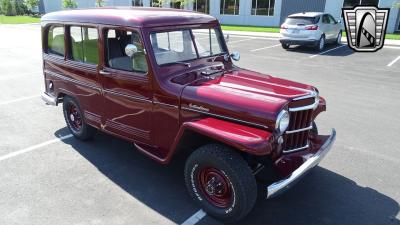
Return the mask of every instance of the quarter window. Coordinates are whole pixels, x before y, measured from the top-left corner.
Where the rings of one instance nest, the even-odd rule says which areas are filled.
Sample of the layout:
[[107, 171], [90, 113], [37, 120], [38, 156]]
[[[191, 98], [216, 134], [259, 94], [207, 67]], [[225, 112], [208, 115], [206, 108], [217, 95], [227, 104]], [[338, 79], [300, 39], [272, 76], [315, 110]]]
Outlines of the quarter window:
[[193, 6], [193, 10], [199, 12], [209, 14], [209, 9], [210, 5], [209, 7], [210, 0], [195, 0]]
[[252, 0], [252, 7], [251, 14], [254, 15], [274, 16], [274, 8], [275, 0]]
[[64, 27], [58, 26], [53, 26], [52, 28], [51, 26], [48, 32], [48, 44], [47, 49], [48, 53], [57, 55], [62, 56], [64, 56], [65, 49], [64, 36]]
[[220, 10], [220, 14], [231, 15], [239, 15], [239, 0], [221, 0]]
[[70, 27], [71, 45], [71, 56], [73, 60], [88, 63], [94, 64], [98, 64], [98, 33], [97, 29], [93, 28], [73, 26]]
[[[117, 30], [111, 29], [106, 32], [106, 36], [105, 40], [106, 44], [106, 65], [111, 68], [127, 71], [132, 71], [142, 73], [147, 73], [148, 69], [145, 52], [142, 41], [139, 34], [136, 32], [121, 30]], [[131, 56], [126, 55], [125, 49], [129, 45], [134, 45], [138, 51]]]

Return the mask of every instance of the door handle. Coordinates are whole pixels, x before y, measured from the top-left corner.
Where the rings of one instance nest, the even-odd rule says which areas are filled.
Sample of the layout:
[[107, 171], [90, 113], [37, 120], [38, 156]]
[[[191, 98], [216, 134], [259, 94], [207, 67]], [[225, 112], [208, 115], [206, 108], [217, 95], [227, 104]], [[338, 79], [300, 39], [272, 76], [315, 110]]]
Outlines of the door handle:
[[99, 73], [101, 75], [106, 76], [110, 75], [110, 72], [108, 72], [104, 70], [100, 70]]

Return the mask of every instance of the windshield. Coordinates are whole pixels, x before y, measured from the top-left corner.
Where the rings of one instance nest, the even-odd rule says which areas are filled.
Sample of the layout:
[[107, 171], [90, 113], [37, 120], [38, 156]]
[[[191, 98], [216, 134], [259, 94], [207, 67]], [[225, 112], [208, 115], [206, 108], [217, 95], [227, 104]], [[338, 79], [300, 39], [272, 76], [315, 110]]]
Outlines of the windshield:
[[292, 25], [296, 25], [301, 24], [308, 25], [317, 24], [319, 20], [319, 17], [289, 17], [285, 20], [285, 24]]
[[156, 32], [151, 34], [151, 42], [155, 57], [158, 65], [163, 65], [178, 62], [183, 62], [205, 57], [215, 56], [226, 52], [223, 47], [222, 42], [222, 36], [218, 30], [214, 29], [186, 29], [182, 30], [163, 32]]

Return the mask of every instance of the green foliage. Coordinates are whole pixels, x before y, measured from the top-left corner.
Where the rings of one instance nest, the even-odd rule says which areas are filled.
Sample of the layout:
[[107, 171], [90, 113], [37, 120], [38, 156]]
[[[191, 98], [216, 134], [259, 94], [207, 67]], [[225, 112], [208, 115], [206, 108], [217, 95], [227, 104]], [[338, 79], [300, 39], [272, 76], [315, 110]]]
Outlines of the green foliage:
[[96, 0], [96, 4], [95, 2], [96, 6], [97, 7], [103, 7], [105, 4], [105, 0]]
[[63, 0], [62, 3], [62, 7], [65, 9], [73, 9], [78, 7], [78, 5], [75, 0]]
[[27, 13], [28, 11], [27, 7], [25, 4], [24, 0], [0, 0], [0, 14], [5, 14], [3, 15], [10, 16], [23, 15]]
[[35, 9], [37, 6], [38, 8], [39, 2], [39, 0], [25, 0], [25, 4], [27, 8], [31, 11]]

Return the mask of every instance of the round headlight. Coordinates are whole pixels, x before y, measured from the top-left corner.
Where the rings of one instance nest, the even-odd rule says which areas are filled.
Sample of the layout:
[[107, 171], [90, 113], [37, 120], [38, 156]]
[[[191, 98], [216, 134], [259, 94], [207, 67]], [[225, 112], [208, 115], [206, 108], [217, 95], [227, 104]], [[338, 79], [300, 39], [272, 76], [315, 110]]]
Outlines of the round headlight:
[[278, 115], [278, 117], [276, 123], [276, 130], [280, 133], [284, 133], [287, 129], [289, 125], [290, 117], [288, 111], [284, 110], [282, 110]]

